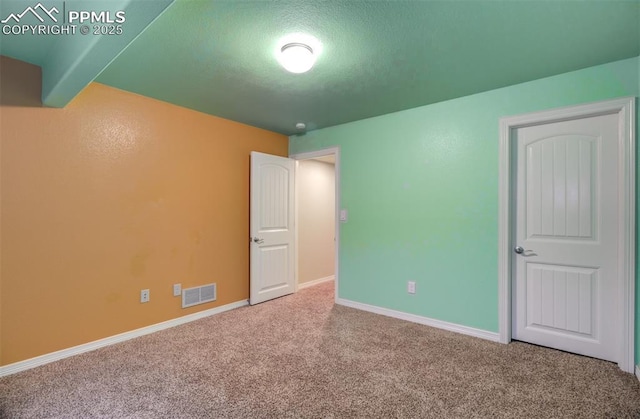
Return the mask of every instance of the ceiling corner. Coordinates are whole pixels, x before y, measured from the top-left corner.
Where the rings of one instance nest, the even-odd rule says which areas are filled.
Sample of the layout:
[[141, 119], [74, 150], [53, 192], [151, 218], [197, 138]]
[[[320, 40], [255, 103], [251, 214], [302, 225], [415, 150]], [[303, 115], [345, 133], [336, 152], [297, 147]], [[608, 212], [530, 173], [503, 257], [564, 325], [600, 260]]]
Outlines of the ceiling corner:
[[[104, 10], [114, 13], [122, 11], [125, 19], [122, 23], [111, 23], [93, 22], [67, 24], [74, 29], [74, 36], [60, 36], [42, 65], [42, 101], [45, 106], [56, 107], [64, 107], [91, 82], [136, 38], [159, 16], [172, 4], [174, 0], [156, 0], [152, 2], [140, 0], [107, 1], [91, 2], [91, 11], [100, 12]], [[68, 15], [71, 11], [66, 10], [65, 22], [69, 22]], [[104, 30], [106, 34], [99, 34]]]

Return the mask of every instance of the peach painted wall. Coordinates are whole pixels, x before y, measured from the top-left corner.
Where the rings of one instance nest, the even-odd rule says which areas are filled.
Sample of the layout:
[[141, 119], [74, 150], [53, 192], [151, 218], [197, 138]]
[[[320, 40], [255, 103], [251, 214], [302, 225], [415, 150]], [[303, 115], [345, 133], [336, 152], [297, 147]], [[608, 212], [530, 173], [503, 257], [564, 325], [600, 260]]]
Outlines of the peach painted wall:
[[[249, 154], [251, 150], [286, 156], [288, 151], [288, 137], [93, 83], [64, 109], [41, 108], [34, 94], [39, 95], [39, 68], [4, 57], [0, 63], [2, 99], [0, 114], [1, 168], [1, 330], [1, 361], [4, 365], [196, 312], [248, 298], [249, 274]], [[218, 301], [182, 310], [180, 298], [172, 296], [172, 284], [181, 283], [184, 288], [214, 282], [218, 285]], [[139, 304], [140, 289], [151, 290], [151, 302]]]

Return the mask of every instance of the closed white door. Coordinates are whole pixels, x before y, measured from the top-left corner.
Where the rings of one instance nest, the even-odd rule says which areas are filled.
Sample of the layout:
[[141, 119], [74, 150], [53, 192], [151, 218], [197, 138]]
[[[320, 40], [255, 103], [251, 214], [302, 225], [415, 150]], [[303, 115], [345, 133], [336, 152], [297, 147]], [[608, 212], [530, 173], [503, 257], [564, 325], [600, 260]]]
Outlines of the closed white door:
[[250, 304], [255, 304], [289, 294], [294, 293], [294, 241], [295, 233], [293, 224], [294, 216], [294, 160], [256, 152], [251, 152], [250, 230]]
[[618, 361], [620, 357], [620, 337], [618, 333], [618, 248], [618, 156], [619, 118], [613, 114], [531, 126], [517, 129], [516, 208], [516, 224], [514, 257], [513, 308], [512, 334], [515, 339], [611, 361]]

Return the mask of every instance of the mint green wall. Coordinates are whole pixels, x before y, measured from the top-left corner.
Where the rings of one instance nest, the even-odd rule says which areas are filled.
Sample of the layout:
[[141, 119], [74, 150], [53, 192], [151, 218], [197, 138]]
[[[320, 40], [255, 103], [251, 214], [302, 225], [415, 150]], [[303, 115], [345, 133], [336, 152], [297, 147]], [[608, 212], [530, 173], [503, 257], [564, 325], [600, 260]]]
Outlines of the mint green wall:
[[[498, 219], [498, 123], [499, 117], [624, 96], [637, 96], [640, 92], [639, 61], [638, 57], [466, 97], [311, 132], [290, 138], [290, 154], [305, 152], [337, 145], [341, 148], [341, 207], [349, 209], [349, 221], [341, 226], [339, 294], [342, 298], [496, 332], [498, 328], [497, 237]], [[417, 293], [411, 296], [405, 291], [408, 280], [417, 281]], [[640, 321], [637, 321], [636, 359], [640, 359]], [[637, 298], [640, 302], [640, 285]]]

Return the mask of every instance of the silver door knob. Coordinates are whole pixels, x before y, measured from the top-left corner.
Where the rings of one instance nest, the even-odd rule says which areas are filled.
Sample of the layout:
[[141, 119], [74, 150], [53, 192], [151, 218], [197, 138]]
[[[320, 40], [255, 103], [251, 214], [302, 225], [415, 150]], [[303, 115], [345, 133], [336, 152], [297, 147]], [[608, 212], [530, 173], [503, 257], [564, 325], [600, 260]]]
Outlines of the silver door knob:
[[524, 248], [520, 246], [516, 246], [514, 249], [514, 252], [518, 254], [520, 254], [524, 253]]
[[258, 238], [259, 237], [254, 237], [253, 240], [254, 243], [260, 244], [264, 243], [264, 239]]

